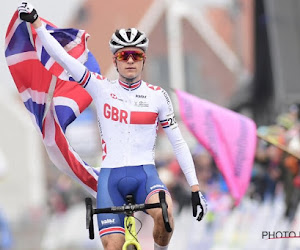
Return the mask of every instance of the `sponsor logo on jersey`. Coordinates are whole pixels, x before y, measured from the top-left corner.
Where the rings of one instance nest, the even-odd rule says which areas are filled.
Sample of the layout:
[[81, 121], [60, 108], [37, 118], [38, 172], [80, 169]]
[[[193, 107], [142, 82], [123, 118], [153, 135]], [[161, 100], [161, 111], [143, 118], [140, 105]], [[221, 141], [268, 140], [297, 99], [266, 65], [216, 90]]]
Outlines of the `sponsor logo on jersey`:
[[149, 103], [144, 101], [137, 101], [137, 103], [136, 101], [134, 105], [137, 107], [149, 107]]
[[162, 88], [162, 92], [165, 98], [170, 112], [173, 112], [173, 110], [170, 98], [167, 92], [163, 89]]
[[110, 95], [113, 99], [117, 99], [117, 96], [115, 94], [111, 93]]
[[154, 185], [149, 188], [152, 190], [156, 188], [165, 188], [164, 185], [158, 184]]
[[115, 223], [115, 219], [104, 219], [106, 220], [101, 220], [101, 224], [103, 225], [110, 224], [114, 224]]
[[165, 90], [162, 90], [162, 92], [166, 100], [168, 105], [170, 105], [171, 102], [168, 94]]
[[116, 95], [113, 93], [111, 93], [110, 96], [114, 99], [121, 101], [123, 101], [123, 99], [118, 98], [117, 95]]
[[137, 94], [136, 97], [139, 98], [148, 98], [146, 97], [148, 96], [144, 95]]

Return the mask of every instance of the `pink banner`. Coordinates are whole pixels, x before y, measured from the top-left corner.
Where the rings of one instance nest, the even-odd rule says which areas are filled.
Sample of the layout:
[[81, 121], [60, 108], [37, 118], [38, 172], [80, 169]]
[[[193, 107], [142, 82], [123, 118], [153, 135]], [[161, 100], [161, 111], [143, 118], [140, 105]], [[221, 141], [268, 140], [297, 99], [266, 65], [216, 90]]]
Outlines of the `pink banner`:
[[179, 105], [181, 117], [183, 121], [190, 131], [197, 139], [213, 156], [217, 166], [223, 175], [229, 188], [231, 194], [238, 205], [245, 193], [248, 187], [250, 179], [256, 147], [256, 124], [249, 118], [225, 108], [182, 91], [176, 90], [176, 93], [179, 100]]

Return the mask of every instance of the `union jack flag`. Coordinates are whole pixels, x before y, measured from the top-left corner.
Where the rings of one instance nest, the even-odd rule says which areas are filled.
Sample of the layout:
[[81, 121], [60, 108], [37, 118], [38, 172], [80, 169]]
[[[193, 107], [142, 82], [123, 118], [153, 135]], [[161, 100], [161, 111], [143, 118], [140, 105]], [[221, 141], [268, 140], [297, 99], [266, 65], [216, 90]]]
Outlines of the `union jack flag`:
[[[29, 112], [35, 126], [41, 135], [44, 144], [50, 159], [60, 170], [81, 184], [94, 196], [96, 196], [97, 186], [97, 174], [96, 170], [84, 162], [76, 152], [72, 148], [65, 136], [65, 132], [68, 125], [73, 121], [88, 107], [92, 100], [89, 94], [70, 77], [68, 75], [66, 71], [51, 58], [42, 45], [33, 27], [29, 24], [20, 20], [16, 11], [11, 20], [7, 30], [5, 42], [5, 54], [7, 63], [12, 76], [23, 102]], [[99, 67], [94, 57], [87, 49], [86, 41], [89, 35], [85, 31], [73, 29], [60, 29], [44, 19], [42, 19], [47, 29], [51, 34], [65, 49], [69, 54], [81, 62], [85, 64], [88, 69], [93, 72], [100, 73]]]

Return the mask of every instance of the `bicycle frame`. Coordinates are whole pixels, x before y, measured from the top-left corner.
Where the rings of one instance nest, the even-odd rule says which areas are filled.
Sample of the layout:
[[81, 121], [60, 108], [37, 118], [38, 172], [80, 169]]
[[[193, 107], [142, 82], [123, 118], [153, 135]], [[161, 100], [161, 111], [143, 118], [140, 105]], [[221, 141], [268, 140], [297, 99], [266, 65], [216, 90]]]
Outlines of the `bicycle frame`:
[[125, 241], [123, 245], [122, 250], [127, 250], [127, 247], [130, 246], [135, 246], [137, 250], [141, 250], [141, 246], [140, 244], [137, 240], [137, 236], [135, 223], [135, 219], [131, 214], [130, 216], [126, 216], [124, 220], [125, 234]]

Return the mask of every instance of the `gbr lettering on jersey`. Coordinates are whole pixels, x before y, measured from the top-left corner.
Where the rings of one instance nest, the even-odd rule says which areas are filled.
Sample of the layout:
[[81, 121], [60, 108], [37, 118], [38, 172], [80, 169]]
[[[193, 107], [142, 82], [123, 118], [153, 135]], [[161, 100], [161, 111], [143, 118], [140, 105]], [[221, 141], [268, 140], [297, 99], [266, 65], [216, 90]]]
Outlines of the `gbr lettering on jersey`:
[[128, 112], [126, 110], [115, 108], [117, 107], [112, 106], [107, 103], [105, 103], [104, 106], [104, 117], [111, 120], [123, 123], [128, 124]]
[[[129, 112], [121, 108], [119, 108], [105, 102], [103, 113], [105, 118], [114, 121], [127, 124], [154, 124], [156, 121], [157, 113], [148, 111], [133, 111]], [[159, 121], [164, 129], [169, 127], [173, 129], [177, 127], [177, 124], [173, 110], [172, 104], [169, 96], [167, 92], [163, 89], [159, 88], [163, 95], [165, 99], [167, 106], [168, 110], [168, 114], [166, 115], [165, 119]], [[135, 94], [134, 106], [136, 107], [145, 108], [149, 108], [149, 102], [146, 100], [148, 96], [140, 94]], [[115, 94], [111, 93], [110, 95], [113, 99], [118, 100], [123, 102], [124, 100], [120, 98]], [[151, 88], [154, 92], [156, 89]]]

